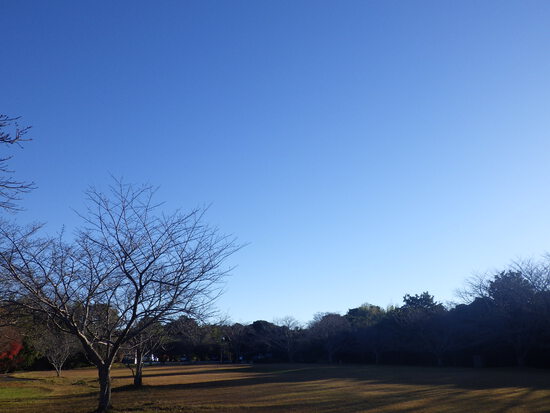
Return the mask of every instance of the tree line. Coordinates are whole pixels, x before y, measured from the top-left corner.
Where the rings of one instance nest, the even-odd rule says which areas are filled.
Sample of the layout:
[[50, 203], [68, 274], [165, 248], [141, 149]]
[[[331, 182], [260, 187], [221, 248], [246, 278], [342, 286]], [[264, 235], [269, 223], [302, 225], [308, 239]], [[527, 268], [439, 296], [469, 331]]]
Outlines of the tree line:
[[489, 276], [469, 280], [466, 288], [462, 291], [463, 303], [445, 306], [427, 292], [404, 296], [402, 305], [383, 308], [369, 303], [350, 309], [343, 315], [332, 313], [319, 313], [306, 325], [302, 325], [291, 316], [272, 322], [260, 320], [248, 324], [228, 323], [201, 324], [191, 318], [183, 317], [164, 326], [166, 341], [155, 352], [162, 361], [275, 362], [300, 362], [404, 364], [447, 366], [482, 367], [517, 366], [550, 367], [550, 260], [546, 258], [539, 261], [524, 261]]
[[[305, 326], [290, 316], [270, 322], [261, 319], [247, 324], [227, 322], [203, 322], [188, 315], [182, 315], [169, 321], [153, 323], [149, 329], [143, 329], [134, 341], [122, 346], [114, 361], [123, 362], [134, 370], [137, 385], [141, 384], [141, 369], [144, 363], [153, 359], [160, 363], [181, 362], [251, 363], [274, 362], [399, 364], [478, 367], [517, 366], [550, 367], [550, 260], [545, 258], [537, 262], [529, 261], [515, 264], [489, 277], [471, 279], [463, 292], [465, 303], [445, 306], [437, 301], [427, 292], [404, 296], [402, 305], [383, 308], [369, 303], [350, 309], [344, 314], [319, 313]], [[55, 333], [51, 339], [50, 349], [69, 349], [65, 360], [71, 356], [77, 362], [79, 347], [66, 338], [64, 342]], [[30, 347], [46, 357], [52, 357], [48, 352], [48, 346], [22, 332], [18, 337], [29, 337]], [[45, 324], [38, 325], [29, 323], [29, 331], [53, 331]], [[48, 334], [40, 333], [41, 341], [48, 341]]]

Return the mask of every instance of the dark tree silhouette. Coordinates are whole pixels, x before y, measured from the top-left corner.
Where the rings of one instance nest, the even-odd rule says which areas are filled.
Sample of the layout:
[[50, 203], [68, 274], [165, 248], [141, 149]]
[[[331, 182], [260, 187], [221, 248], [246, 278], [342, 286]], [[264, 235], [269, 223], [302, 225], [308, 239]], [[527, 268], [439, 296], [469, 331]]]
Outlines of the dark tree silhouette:
[[243, 359], [243, 351], [247, 342], [246, 340], [247, 336], [247, 327], [239, 323], [236, 323], [231, 325], [225, 325], [223, 329], [223, 333], [226, 338], [229, 345], [230, 350], [232, 357], [233, 362], [241, 362]]
[[313, 339], [319, 342], [323, 348], [328, 362], [333, 364], [336, 353], [342, 349], [347, 343], [348, 334], [350, 331], [350, 325], [346, 318], [334, 313], [320, 313], [315, 316], [313, 321], [310, 326], [310, 333]]
[[279, 328], [277, 333], [273, 339], [276, 346], [277, 346], [285, 351], [288, 362], [294, 362], [294, 356], [296, 352], [298, 339], [301, 332], [300, 322], [291, 316], [286, 316], [280, 319], [274, 321]]
[[358, 353], [361, 355], [361, 361], [365, 361], [365, 357], [366, 353], [371, 353], [376, 364], [380, 363], [381, 354], [384, 348], [387, 348], [384, 338], [384, 333], [386, 332], [385, 325], [382, 321], [386, 316], [386, 312], [378, 306], [366, 303], [356, 308], [349, 309], [345, 317], [350, 323]]
[[531, 283], [524, 277], [522, 273], [514, 271], [505, 271], [496, 275], [494, 279], [488, 283], [488, 293], [493, 303], [492, 307], [497, 321], [499, 322], [503, 336], [513, 348], [516, 359], [517, 365], [521, 367], [525, 366], [525, 360], [528, 354], [535, 342], [540, 319], [537, 315], [535, 303], [536, 292]]

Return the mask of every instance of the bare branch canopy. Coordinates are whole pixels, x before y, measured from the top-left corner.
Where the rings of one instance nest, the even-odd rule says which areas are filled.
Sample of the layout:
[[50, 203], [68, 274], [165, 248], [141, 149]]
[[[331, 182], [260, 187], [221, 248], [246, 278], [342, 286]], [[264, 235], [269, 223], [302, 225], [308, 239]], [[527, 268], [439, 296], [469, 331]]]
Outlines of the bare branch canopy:
[[84, 222], [72, 242], [65, 242], [62, 237], [39, 237], [39, 227], [21, 228], [3, 226], [0, 230], [0, 268], [2, 289], [1, 298], [5, 305], [45, 317], [61, 331], [74, 335], [80, 342], [89, 360], [98, 367], [101, 387], [99, 411], [107, 410], [110, 400], [110, 368], [121, 347], [150, 326], [177, 316], [201, 314], [219, 294], [221, 281], [230, 269], [225, 264], [226, 259], [238, 249], [233, 239], [219, 234], [218, 230], [204, 223], [204, 209], [194, 209], [186, 213], [163, 214], [153, 201], [154, 189], [149, 186], [133, 186], [116, 181], [107, 193], [92, 189], [87, 192], [88, 209], [81, 216]]

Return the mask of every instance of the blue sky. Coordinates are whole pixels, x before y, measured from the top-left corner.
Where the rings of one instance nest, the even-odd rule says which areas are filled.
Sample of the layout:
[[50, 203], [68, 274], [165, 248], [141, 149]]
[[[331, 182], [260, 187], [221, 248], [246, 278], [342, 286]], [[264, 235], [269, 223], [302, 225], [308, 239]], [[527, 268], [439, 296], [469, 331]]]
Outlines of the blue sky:
[[454, 292], [470, 274], [498, 268], [519, 257], [536, 257], [550, 250], [550, 80], [550, 1], [370, 1], [352, 2], [290, 1], [96, 2], [0, 0], [1, 61], [0, 113], [23, 116], [32, 129], [33, 142], [17, 153], [12, 165], [20, 178], [35, 180], [39, 188], [25, 198], [18, 221], [45, 221], [53, 232], [64, 224], [70, 229], [78, 222], [71, 208], [81, 209], [85, 187], [108, 185], [110, 173], [132, 182], [160, 185], [159, 196], [169, 210], [213, 203], [207, 219], [249, 245], [232, 258], [237, 266], [217, 307], [236, 321], [270, 320], [290, 314], [305, 322], [317, 311], [345, 311], [366, 302], [382, 305], [399, 304], [404, 294], [428, 291], [441, 301], [454, 300]]

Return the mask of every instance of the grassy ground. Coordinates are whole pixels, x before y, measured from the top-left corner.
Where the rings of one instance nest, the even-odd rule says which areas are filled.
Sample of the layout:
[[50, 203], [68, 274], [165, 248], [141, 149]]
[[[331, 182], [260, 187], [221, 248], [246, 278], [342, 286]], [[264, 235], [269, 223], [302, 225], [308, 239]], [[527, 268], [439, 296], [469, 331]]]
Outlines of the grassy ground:
[[[365, 412], [374, 413], [417, 412], [435, 413], [494, 412], [550, 412], [550, 372], [541, 370], [490, 370], [402, 367], [292, 365], [239, 366], [222, 365], [184, 366], [148, 367], [145, 371], [143, 389], [135, 390], [130, 386], [131, 376], [129, 369], [113, 369], [114, 387], [112, 400], [115, 412], [145, 413], [150, 412]], [[35, 372], [15, 374], [7, 378], [0, 378], [0, 412], [42, 413], [89, 412], [95, 407], [98, 387], [95, 369], [65, 371], [60, 379], [52, 372]]]

